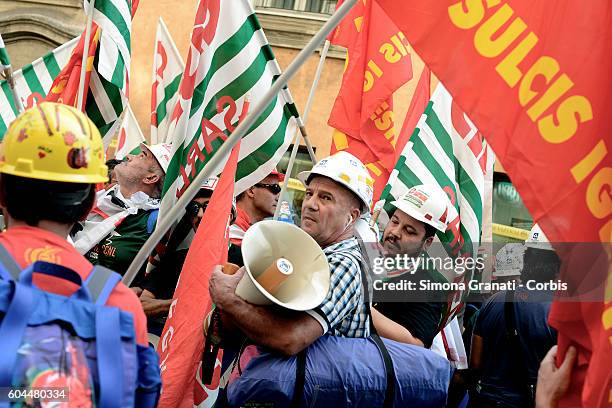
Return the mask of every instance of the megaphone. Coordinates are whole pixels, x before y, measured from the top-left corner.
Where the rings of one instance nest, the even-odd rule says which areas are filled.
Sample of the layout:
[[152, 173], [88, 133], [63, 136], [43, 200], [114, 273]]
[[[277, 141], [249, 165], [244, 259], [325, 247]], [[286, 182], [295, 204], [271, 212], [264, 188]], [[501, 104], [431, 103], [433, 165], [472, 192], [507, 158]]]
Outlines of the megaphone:
[[246, 272], [236, 288], [236, 294], [250, 303], [258, 305], [276, 304], [285, 308], [298, 311], [310, 310], [320, 305], [327, 295], [330, 285], [330, 270], [325, 254], [313, 238], [299, 228], [289, 223], [271, 220], [264, 220], [253, 225], [245, 233], [242, 243], [242, 253]]

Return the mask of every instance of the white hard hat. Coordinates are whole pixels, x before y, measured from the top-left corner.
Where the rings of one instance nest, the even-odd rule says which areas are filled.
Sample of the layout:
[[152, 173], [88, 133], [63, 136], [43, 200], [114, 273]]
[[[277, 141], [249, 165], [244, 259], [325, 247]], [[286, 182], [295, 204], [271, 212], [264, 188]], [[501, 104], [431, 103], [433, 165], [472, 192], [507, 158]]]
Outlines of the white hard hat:
[[297, 177], [306, 186], [311, 175], [319, 175], [327, 177], [342, 185], [358, 196], [363, 205], [362, 213], [369, 211], [372, 205], [374, 180], [362, 162], [350, 153], [341, 151], [321, 160], [315, 165], [311, 171], [300, 172]]
[[214, 190], [218, 183], [219, 179], [218, 177], [210, 177], [206, 179], [205, 179], [200, 188], [202, 189], [206, 189], [211, 191], [215, 191]]
[[525, 242], [525, 247], [545, 250], [554, 251], [554, 249], [550, 243], [546, 236], [538, 224], [534, 224], [534, 225], [530, 231], [528, 239]]
[[158, 162], [165, 173], [167, 172], [170, 162], [172, 155], [172, 145], [169, 143], [162, 143], [154, 145], [148, 146], [143, 143], [142, 146], [151, 152]]
[[418, 185], [411, 188], [397, 200], [391, 202], [391, 204], [408, 215], [422, 222], [430, 225], [442, 232], [446, 232], [448, 225], [449, 211], [450, 201], [445, 193], [438, 186], [430, 185]]
[[522, 243], [508, 243], [501, 248], [497, 253], [495, 259], [495, 269], [492, 276], [515, 276], [520, 275], [523, 268], [523, 257], [525, 248]]

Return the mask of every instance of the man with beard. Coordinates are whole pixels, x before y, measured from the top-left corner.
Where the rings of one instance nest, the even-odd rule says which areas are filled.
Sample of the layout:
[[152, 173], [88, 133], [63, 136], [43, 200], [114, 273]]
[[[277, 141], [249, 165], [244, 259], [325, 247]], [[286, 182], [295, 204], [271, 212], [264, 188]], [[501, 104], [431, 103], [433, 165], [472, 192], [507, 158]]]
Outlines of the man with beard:
[[347, 152], [339, 152], [318, 162], [311, 171], [299, 173], [298, 178], [307, 186], [302, 208], [301, 228], [311, 236], [323, 249], [330, 266], [331, 279], [329, 292], [320, 306], [307, 312], [294, 312], [284, 309], [250, 304], [235, 294], [236, 286], [246, 271], [243, 267], [234, 275], [225, 275], [220, 266], [216, 267], [209, 282], [211, 297], [226, 319], [232, 322], [256, 344], [266, 346], [285, 355], [295, 355], [326, 333], [347, 337], [367, 337], [369, 333], [369, 321], [366, 302], [363, 295], [361, 271], [362, 257], [357, 240], [354, 236], [354, 225], [362, 213], [368, 212], [371, 206], [373, 193], [373, 181], [363, 163]]
[[[420, 345], [429, 348], [439, 329], [442, 315], [446, 305], [440, 293], [423, 292], [418, 290], [420, 280], [431, 280], [430, 273], [419, 267], [408, 265], [406, 270], [387, 272], [387, 282], [397, 283], [403, 280], [415, 282], [417, 290], [410, 292], [402, 292], [402, 299], [391, 299], [395, 301], [375, 303], [375, 308], [380, 314], [373, 312], [374, 323], [381, 336], [408, 343]], [[382, 245], [386, 257], [394, 257], [407, 255], [408, 259], [417, 259], [431, 245], [436, 231], [444, 232], [447, 228], [447, 221], [446, 217], [449, 200], [439, 187], [431, 185], [419, 185], [412, 188], [398, 200], [391, 203], [395, 208], [384, 231]], [[393, 296], [394, 294], [383, 294]]]

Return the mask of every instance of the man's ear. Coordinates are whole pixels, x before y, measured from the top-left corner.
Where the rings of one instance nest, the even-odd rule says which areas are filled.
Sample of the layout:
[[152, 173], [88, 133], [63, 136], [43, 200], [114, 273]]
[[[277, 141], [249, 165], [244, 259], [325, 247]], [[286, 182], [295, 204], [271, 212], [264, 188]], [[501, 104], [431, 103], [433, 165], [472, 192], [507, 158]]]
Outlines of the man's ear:
[[152, 173], [147, 176], [143, 178], [143, 183], [146, 184], [155, 184], [160, 180], [160, 176], [156, 174]]
[[255, 194], [254, 193], [254, 188], [252, 187], [248, 188], [250, 189], [245, 190], [245, 193], [248, 197], [253, 198]]
[[352, 220], [353, 224], [354, 223], [360, 218], [361, 214], [361, 213], [360, 209], [354, 208], [353, 208], [350, 213]]
[[433, 241], [434, 237], [432, 236], [433, 237], [428, 237], [424, 242], [423, 246], [423, 250], [427, 250], [431, 245]]

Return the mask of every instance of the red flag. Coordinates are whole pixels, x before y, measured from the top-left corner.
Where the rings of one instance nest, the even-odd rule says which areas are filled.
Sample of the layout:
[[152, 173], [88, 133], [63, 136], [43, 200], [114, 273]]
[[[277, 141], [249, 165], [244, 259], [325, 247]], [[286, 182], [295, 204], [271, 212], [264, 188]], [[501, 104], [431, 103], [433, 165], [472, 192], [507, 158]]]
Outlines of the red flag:
[[[68, 62], [55, 79], [48, 94], [44, 100], [48, 101], [58, 102], [76, 107], [78, 94], [85, 40], [85, 30], [81, 35], [79, 42], [73, 51]], [[85, 79], [84, 95], [82, 103], [83, 105], [77, 108], [84, 112], [87, 93], [91, 72], [93, 68], [93, 62], [97, 47], [100, 32], [96, 24], [92, 23]]]
[[[158, 346], [161, 361], [162, 379], [164, 387], [158, 407], [184, 407], [193, 408], [195, 394], [201, 395], [205, 391], [196, 379], [199, 373], [204, 344], [203, 329], [203, 322], [212, 307], [208, 289], [208, 283], [213, 267], [226, 262], [229, 242], [229, 223], [240, 142], [234, 148], [216, 186], [201, 223], [188, 252], [173, 299], [168, 318]], [[215, 374], [218, 382], [219, 369]]]
[[[334, 33], [332, 43], [347, 47], [347, 63], [341, 87], [327, 123], [348, 137], [339, 137], [337, 132], [334, 137], [334, 141], [341, 140], [348, 141], [347, 145], [333, 143], [332, 151], [347, 150], [364, 162], [375, 180], [375, 197], [379, 196], [387, 180], [384, 175], [388, 175], [395, 165], [395, 136], [392, 105], [392, 94], [412, 77], [412, 68], [408, 44], [403, 34], [381, 8], [371, 0], [364, 0], [356, 4]], [[353, 141], [361, 142], [354, 145]]]
[[409, 140], [416, 127], [418, 121], [425, 111], [431, 95], [430, 89], [431, 75], [429, 68], [425, 66], [422, 72], [416, 87], [410, 104], [395, 146], [395, 161], [397, 162], [405, 146]]
[[[376, 0], [402, 30], [414, 48], [486, 137], [520, 194], [528, 209], [552, 242], [612, 243], [612, 223], [611, 186], [612, 162], [609, 152], [609, 126], [612, 109], [608, 96], [612, 81], [609, 70], [612, 65], [612, 29], [609, 0], [578, 2], [568, 0], [445, 1], [415, 0], [407, 2]], [[560, 359], [565, 355], [563, 345], [571, 341], [578, 346], [578, 361], [590, 361], [587, 373], [584, 367], [572, 378], [573, 391], [579, 390], [583, 380], [581, 403], [587, 407], [611, 404], [612, 388], [609, 372], [602, 371], [602, 365], [612, 354], [610, 341], [610, 305], [602, 300], [593, 304], [570, 303], [553, 307], [550, 318], [559, 331]], [[560, 253], [565, 264], [569, 257]], [[570, 394], [563, 406], [575, 396]], [[578, 319], [585, 322], [576, 326]]]

